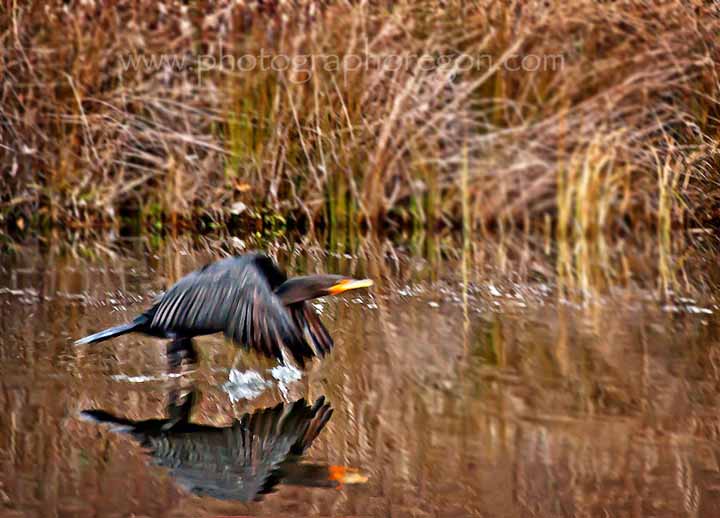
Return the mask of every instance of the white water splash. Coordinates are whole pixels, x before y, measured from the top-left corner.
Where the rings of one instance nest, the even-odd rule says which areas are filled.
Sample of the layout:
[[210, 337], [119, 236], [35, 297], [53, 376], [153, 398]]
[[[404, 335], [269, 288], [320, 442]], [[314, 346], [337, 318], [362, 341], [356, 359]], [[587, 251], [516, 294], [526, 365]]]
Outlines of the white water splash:
[[302, 372], [299, 370], [291, 366], [285, 366], [279, 365], [269, 370], [278, 383], [278, 387], [284, 397], [288, 398], [288, 386], [302, 378]]
[[680, 306], [676, 305], [669, 304], [662, 307], [663, 311], [667, 312], [676, 313], [704, 314], [713, 314], [712, 310], [708, 308], [705, 308], [693, 305]]
[[287, 366], [279, 365], [269, 370], [273, 377], [277, 380], [282, 383], [289, 383], [300, 380], [302, 376], [302, 372], [296, 368], [292, 366]]
[[164, 375], [156, 376], [146, 376], [142, 375], [138, 376], [130, 376], [122, 374], [110, 376], [113, 381], [121, 381], [131, 383], [142, 383], [156, 381], [164, 381], [168, 379], [175, 378], [182, 376], [182, 373], [169, 373]]
[[256, 398], [273, 384], [266, 380], [256, 371], [250, 370], [243, 372], [231, 368], [229, 375], [229, 379], [223, 386], [232, 403], [234, 403], [242, 399], [250, 400]]

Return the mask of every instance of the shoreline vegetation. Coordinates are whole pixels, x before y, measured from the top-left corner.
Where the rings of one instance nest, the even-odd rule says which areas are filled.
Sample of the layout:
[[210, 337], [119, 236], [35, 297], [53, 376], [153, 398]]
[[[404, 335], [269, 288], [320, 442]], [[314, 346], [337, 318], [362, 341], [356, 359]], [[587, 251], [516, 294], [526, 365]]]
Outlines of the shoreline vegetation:
[[112, 10], [97, 2], [5, 2], [0, 9], [0, 66], [4, 78], [0, 96], [0, 228], [19, 233], [60, 228], [82, 230], [133, 227], [137, 230], [202, 232], [236, 227], [273, 232], [285, 229], [399, 229], [431, 232], [439, 228], [456, 229], [465, 235], [522, 229], [568, 243], [600, 237], [647, 236], [667, 250], [673, 235], [713, 237], [720, 221], [720, 7], [715, 3], [669, 0], [651, 3], [550, 0], [546, 2], [350, 2], [332, 6], [314, 2], [156, 2], [120, 1]]

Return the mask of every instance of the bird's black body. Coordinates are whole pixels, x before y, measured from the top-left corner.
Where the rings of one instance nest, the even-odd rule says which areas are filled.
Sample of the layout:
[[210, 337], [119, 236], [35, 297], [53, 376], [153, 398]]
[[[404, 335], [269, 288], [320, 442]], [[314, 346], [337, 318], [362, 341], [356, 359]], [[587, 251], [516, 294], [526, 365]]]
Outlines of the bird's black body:
[[221, 332], [238, 345], [283, 361], [283, 348], [289, 351], [297, 362], [303, 366], [306, 359], [327, 354], [333, 347], [332, 339], [315, 312], [305, 301], [314, 298], [337, 293], [356, 287], [368, 287], [371, 281], [357, 281], [337, 275], [318, 275], [288, 279], [269, 257], [257, 252], [214, 262], [183, 277], [156, 301], [154, 305], [131, 322], [79, 339], [76, 344], [94, 343], [127, 333], [137, 332], [161, 338], [186, 339], [196, 336]]
[[331, 406], [321, 396], [312, 406], [302, 399], [290, 404], [282, 404], [244, 415], [229, 427], [221, 428], [190, 423], [189, 419], [194, 393], [183, 404], [171, 410], [169, 419], [156, 419], [145, 421], [133, 421], [117, 417], [100, 410], [84, 411], [82, 415], [95, 421], [114, 425], [116, 430], [130, 434], [149, 452], [154, 464], [167, 468], [171, 476], [181, 485], [193, 493], [226, 500], [253, 501], [272, 491], [276, 485], [284, 480], [288, 483], [316, 486], [334, 484], [329, 477], [328, 466], [300, 463], [302, 456], [325, 426], [332, 414]]

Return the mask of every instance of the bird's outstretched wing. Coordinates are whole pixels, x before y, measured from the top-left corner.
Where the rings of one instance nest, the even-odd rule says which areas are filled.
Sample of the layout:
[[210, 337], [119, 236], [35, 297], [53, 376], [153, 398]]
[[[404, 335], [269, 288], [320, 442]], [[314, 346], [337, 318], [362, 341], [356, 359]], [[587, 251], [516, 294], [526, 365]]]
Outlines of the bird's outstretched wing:
[[254, 254], [226, 259], [213, 263], [186, 276], [169, 289], [156, 305], [146, 313], [151, 330], [161, 330], [166, 334], [191, 336], [222, 331], [228, 338], [246, 349], [252, 349], [269, 357], [283, 360], [281, 346], [287, 348], [298, 363], [303, 364], [305, 359], [313, 357], [314, 353], [306, 342], [301, 329], [297, 326], [288, 310], [274, 294], [272, 289], [285, 278], [267, 256]]
[[308, 302], [300, 302], [289, 305], [288, 308], [291, 314], [295, 325], [304, 335], [307, 342], [311, 343], [317, 356], [324, 357], [330, 352], [334, 345], [333, 340], [314, 309]]

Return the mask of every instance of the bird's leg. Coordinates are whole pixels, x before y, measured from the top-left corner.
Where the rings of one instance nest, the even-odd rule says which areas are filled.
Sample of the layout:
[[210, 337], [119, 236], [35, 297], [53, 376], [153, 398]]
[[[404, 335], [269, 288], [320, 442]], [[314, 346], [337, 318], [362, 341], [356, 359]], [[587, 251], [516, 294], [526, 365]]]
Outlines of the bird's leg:
[[[175, 337], [168, 344], [166, 349], [169, 374], [181, 374], [183, 370], [183, 360], [187, 360], [191, 365], [197, 362], [197, 353], [191, 338], [185, 338]], [[188, 386], [187, 383], [183, 384], [183, 376], [179, 379], [170, 381], [173, 385], [170, 391], [168, 399], [168, 408], [169, 420], [166, 426], [171, 427], [180, 420], [187, 417], [188, 410], [190, 403], [190, 397], [192, 390], [192, 386]]]
[[164, 430], [170, 429], [176, 424], [181, 421], [188, 422], [193, 402], [193, 389], [191, 388], [185, 390], [181, 387], [179, 388], [174, 388], [170, 391], [168, 401], [168, 421], [163, 427]]
[[196, 349], [191, 338], [183, 337], [176, 337], [168, 344], [166, 349], [168, 366], [171, 373], [178, 372], [182, 364], [183, 359], [185, 359], [192, 364], [196, 363], [198, 358]]

